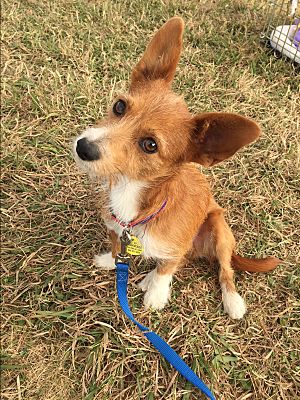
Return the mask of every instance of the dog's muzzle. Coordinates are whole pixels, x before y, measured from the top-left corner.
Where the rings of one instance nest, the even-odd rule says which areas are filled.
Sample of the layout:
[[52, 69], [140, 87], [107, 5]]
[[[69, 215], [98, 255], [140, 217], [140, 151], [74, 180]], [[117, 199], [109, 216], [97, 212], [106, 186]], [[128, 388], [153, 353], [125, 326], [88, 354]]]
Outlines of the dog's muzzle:
[[89, 142], [86, 137], [79, 139], [76, 144], [76, 152], [80, 159], [84, 161], [94, 161], [100, 159], [100, 153], [98, 147], [95, 143], [91, 142]]

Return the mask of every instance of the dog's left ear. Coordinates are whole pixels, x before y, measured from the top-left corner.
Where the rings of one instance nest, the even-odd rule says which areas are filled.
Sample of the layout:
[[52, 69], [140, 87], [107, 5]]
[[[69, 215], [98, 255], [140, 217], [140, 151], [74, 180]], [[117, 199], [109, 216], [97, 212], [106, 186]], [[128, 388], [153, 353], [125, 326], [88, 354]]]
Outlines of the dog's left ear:
[[131, 84], [130, 88], [133, 89], [138, 85], [146, 83], [147, 81], [160, 79], [164, 81], [168, 84], [172, 82], [179, 59], [182, 47], [182, 38], [184, 27], [184, 23], [181, 17], [173, 17], [166, 22], [156, 33], [148, 45], [142, 58], [133, 69], [131, 79]]
[[193, 128], [185, 156], [186, 161], [196, 162], [204, 166], [212, 166], [232, 156], [237, 151], [244, 146], [252, 142], [258, 138], [260, 134], [260, 128], [255, 122], [239, 115], [228, 113], [205, 113], [194, 116], [192, 122]]

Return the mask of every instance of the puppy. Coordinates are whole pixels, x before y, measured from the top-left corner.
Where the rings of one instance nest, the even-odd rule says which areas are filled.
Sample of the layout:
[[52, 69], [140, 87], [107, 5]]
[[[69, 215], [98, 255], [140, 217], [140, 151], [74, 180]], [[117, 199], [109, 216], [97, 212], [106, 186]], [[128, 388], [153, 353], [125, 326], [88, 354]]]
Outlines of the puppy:
[[167, 303], [170, 296], [170, 285], [173, 274], [190, 259], [197, 257], [206, 257], [209, 261], [217, 260], [220, 267], [219, 276], [225, 312], [233, 319], [241, 319], [246, 311], [245, 303], [236, 290], [233, 278], [233, 268], [248, 271], [270, 271], [281, 261], [273, 257], [251, 260], [235, 254], [235, 239], [224, 218], [224, 211], [214, 200], [205, 176], [199, 172], [198, 164], [207, 167], [212, 166], [230, 157], [239, 149], [257, 139], [261, 131], [255, 122], [239, 115], [224, 113], [202, 113], [192, 116], [183, 99], [171, 91], [171, 85], [181, 52], [184, 24], [182, 18], [174, 17], [165, 23], [154, 36], [141, 59], [133, 69], [128, 93], [119, 96], [112, 105], [107, 118], [94, 127], [87, 128], [74, 142], [74, 157], [79, 167], [91, 176], [104, 179], [106, 203], [103, 209], [103, 218], [109, 231], [111, 240], [111, 252], [94, 257], [96, 265], [105, 269], [114, 269], [114, 260], [120, 249], [120, 236], [125, 226], [131, 225], [132, 234], [140, 241], [143, 248], [143, 256], [157, 259], [157, 267], [142, 280], [139, 287], [145, 292], [144, 303], [147, 308], [162, 309]]

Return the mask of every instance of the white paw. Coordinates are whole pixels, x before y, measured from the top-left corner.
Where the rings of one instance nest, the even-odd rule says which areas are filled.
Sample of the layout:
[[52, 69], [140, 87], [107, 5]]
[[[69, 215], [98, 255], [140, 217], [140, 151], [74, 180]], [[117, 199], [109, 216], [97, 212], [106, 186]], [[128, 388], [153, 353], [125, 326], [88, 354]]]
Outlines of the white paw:
[[143, 291], [146, 291], [144, 298], [144, 304], [147, 309], [150, 308], [157, 309], [159, 310], [164, 308], [168, 301], [170, 296], [170, 284], [172, 279], [172, 275], [159, 275], [155, 269], [148, 274], [138, 285]]
[[236, 292], [232, 292], [228, 291], [224, 288], [222, 288], [224, 311], [233, 319], [239, 319], [243, 318], [243, 317], [246, 312], [246, 306], [244, 301], [242, 297]]
[[94, 264], [98, 267], [103, 270], [110, 270], [115, 269], [115, 259], [113, 258], [111, 253], [104, 253], [106, 254], [99, 255], [95, 255], [94, 258]]

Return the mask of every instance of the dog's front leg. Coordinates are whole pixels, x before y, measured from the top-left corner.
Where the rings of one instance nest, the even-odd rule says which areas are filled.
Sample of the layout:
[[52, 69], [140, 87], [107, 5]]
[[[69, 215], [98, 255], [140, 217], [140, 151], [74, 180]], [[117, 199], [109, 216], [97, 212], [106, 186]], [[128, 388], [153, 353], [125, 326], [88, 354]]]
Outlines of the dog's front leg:
[[163, 309], [167, 303], [170, 297], [172, 276], [176, 271], [183, 263], [184, 259], [179, 259], [165, 260], [161, 260], [158, 265], [154, 270], [147, 274], [145, 278], [139, 283], [139, 287], [145, 292], [144, 300], [144, 304], [146, 308]]
[[111, 242], [111, 252], [100, 254], [102, 255], [95, 255], [94, 260], [94, 264], [101, 269], [106, 270], [110, 270], [115, 269], [115, 260], [116, 256], [120, 251], [120, 241], [117, 234], [113, 231], [111, 231], [113, 230], [109, 231]]

